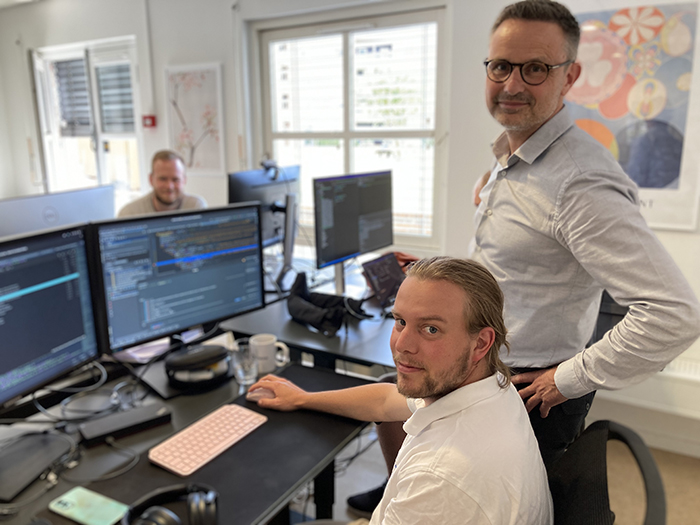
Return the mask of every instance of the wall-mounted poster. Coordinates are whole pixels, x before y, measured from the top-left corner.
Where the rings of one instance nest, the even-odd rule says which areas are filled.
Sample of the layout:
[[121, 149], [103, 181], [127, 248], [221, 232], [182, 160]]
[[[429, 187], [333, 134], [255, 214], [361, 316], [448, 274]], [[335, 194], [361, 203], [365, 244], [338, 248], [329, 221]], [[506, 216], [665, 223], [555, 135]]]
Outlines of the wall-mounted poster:
[[693, 78], [694, 63], [698, 56], [696, 32], [697, 3], [628, 6], [601, 11], [582, 12], [585, 5], [600, 8], [601, 2], [579, 1], [574, 5], [582, 28], [578, 57], [583, 72], [566, 97], [567, 103], [578, 125], [607, 147], [639, 187], [643, 215], [651, 227], [662, 229], [691, 230], [696, 228], [700, 193], [700, 107], [697, 100], [700, 87]]
[[167, 117], [170, 147], [181, 155], [185, 161], [188, 174], [211, 175], [220, 175], [225, 173], [223, 129], [223, 112], [220, 64], [204, 64], [206, 65], [166, 67]]

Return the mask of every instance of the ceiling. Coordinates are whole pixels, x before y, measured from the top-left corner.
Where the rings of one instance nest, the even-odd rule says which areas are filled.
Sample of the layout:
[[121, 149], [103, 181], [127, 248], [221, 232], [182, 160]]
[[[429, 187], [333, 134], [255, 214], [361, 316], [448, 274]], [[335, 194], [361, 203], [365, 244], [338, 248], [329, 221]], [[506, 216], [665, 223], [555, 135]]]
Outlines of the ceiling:
[[19, 4], [26, 3], [34, 1], [38, 1], [36, 0], [0, 0], [0, 9], [13, 6]]

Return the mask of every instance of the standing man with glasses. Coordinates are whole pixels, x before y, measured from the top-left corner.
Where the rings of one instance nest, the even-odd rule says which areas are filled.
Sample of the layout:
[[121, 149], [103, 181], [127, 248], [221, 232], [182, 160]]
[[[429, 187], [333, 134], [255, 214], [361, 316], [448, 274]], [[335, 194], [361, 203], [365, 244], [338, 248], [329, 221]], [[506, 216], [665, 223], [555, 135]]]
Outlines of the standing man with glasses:
[[[638, 190], [608, 150], [575, 125], [563, 99], [580, 75], [582, 66], [575, 61], [581, 32], [577, 21], [564, 5], [544, 0], [528, 0], [505, 7], [493, 26], [486, 66], [486, 103], [492, 115], [506, 130], [492, 145], [496, 164], [481, 192], [471, 256], [495, 273], [506, 297], [506, 324], [510, 332], [512, 353], [503, 360], [514, 369], [513, 383], [520, 387], [546, 466], [551, 466], [582, 429], [596, 389], [620, 389], [649, 378], [690, 346], [700, 336], [700, 305], [684, 276], [640, 215]], [[601, 295], [605, 288], [619, 304], [629, 308], [628, 315], [602, 339], [586, 349], [597, 319]]]
[[[475, 236], [470, 245], [471, 257], [492, 271], [505, 294], [505, 320], [510, 336], [510, 353], [501, 352], [503, 361], [514, 370], [512, 382], [520, 388], [546, 467], [550, 468], [582, 429], [596, 390], [624, 388], [650, 377], [689, 347], [700, 336], [700, 304], [682, 273], [640, 215], [638, 189], [606, 148], [576, 126], [563, 99], [580, 75], [582, 67], [576, 60], [581, 28], [567, 7], [549, 0], [526, 0], [507, 6], [494, 22], [486, 61], [486, 102], [491, 114], [505, 129], [492, 145], [495, 162], [493, 170], [484, 177], [485, 185], [474, 195], [478, 203]], [[624, 319], [595, 344], [586, 347], [595, 327], [603, 289], [629, 310]], [[390, 464], [400, 429], [383, 423], [378, 428], [382, 450]], [[372, 506], [380, 489], [349, 498], [349, 507], [362, 511]]]

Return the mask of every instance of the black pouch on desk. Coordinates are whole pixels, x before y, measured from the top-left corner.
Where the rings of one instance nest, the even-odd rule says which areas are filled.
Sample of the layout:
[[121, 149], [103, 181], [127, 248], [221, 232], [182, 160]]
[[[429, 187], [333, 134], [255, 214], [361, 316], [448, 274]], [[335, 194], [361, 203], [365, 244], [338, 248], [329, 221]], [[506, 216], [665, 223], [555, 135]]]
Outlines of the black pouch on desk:
[[352, 309], [359, 316], [366, 315], [361, 307], [362, 302], [355, 299], [328, 294], [314, 293], [308, 291], [305, 273], [301, 271], [297, 277], [290, 291], [287, 303], [289, 313], [295, 321], [309, 324], [324, 334], [330, 337], [334, 336], [341, 327], [347, 311], [346, 306]]
[[202, 390], [219, 384], [230, 378], [230, 356], [227, 349], [219, 345], [200, 345], [175, 352], [165, 359], [165, 369], [170, 385], [174, 388], [185, 390]]

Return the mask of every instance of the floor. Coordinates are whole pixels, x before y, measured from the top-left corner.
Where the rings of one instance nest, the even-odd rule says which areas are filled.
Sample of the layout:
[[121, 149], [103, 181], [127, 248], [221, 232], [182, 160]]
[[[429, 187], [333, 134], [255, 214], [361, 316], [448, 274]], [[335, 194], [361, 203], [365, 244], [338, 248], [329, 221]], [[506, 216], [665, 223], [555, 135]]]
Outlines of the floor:
[[[700, 521], [700, 459], [653, 449], [651, 450], [662, 478], [666, 495], [667, 517], [667, 525], [697, 525]], [[613, 440], [608, 446], [608, 479], [611, 507], [616, 515], [615, 525], [642, 525], [645, 509], [645, 500], [641, 476], [630, 451], [621, 443]]]
[[[334, 507], [334, 519], [351, 521], [357, 517], [347, 512], [346, 497], [377, 487], [386, 478], [386, 471], [381, 453], [373, 427], [369, 427], [361, 437], [354, 441], [340, 454], [337, 462], [336, 485], [336, 499]], [[700, 523], [700, 459], [658, 450], [652, 450], [664, 483], [667, 506], [667, 525], [696, 525]], [[621, 442], [611, 441], [608, 447], [608, 480], [610, 491], [611, 507], [616, 515], [615, 525], [642, 525], [645, 503], [641, 476], [628, 449]], [[306, 489], [297, 496], [291, 510], [298, 512], [295, 522], [303, 521], [301, 514], [312, 520], [314, 507], [312, 498]], [[343, 459], [350, 458], [366, 447], [365, 451], [345, 468]]]
[[[348, 512], [346, 502], [348, 497], [376, 487], [386, 479], [387, 473], [379, 445], [376, 441], [376, 433], [373, 425], [366, 429], [361, 436], [349, 444], [339, 455], [336, 459], [336, 479], [334, 513], [333, 518], [337, 520], [350, 521], [357, 519], [355, 515]], [[293, 521], [304, 521], [299, 517], [303, 515], [310, 519], [314, 518], [314, 507], [312, 498], [309, 494], [310, 487], [308, 487], [298, 495], [290, 508], [300, 515], [294, 517]], [[357, 455], [362, 450], [361, 454]]]

